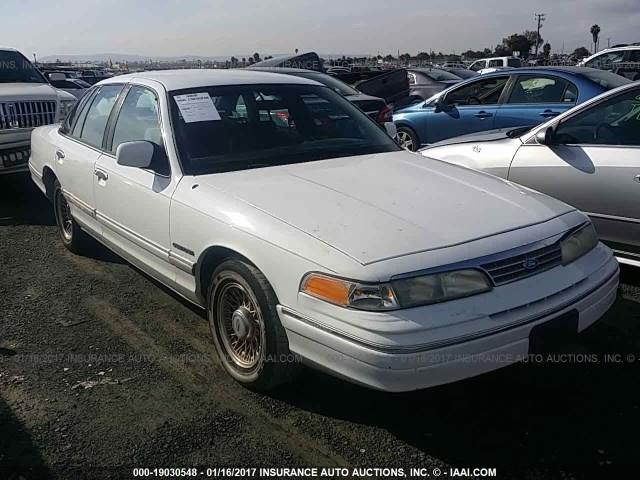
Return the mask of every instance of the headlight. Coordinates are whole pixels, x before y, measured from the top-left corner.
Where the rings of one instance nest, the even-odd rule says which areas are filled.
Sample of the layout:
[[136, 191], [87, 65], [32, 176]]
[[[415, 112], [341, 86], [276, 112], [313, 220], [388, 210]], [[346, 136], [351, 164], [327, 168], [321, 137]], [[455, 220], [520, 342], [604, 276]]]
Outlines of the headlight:
[[394, 281], [391, 284], [402, 307], [409, 307], [442, 302], [485, 292], [492, 289], [490, 282], [486, 275], [479, 270], [467, 269], [440, 273]]
[[561, 241], [562, 261], [563, 265], [569, 264], [595, 248], [598, 243], [598, 236], [592, 224], [590, 223], [571, 234]]
[[312, 273], [305, 276], [301, 284], [300, 291], [316, 298], [344, 307], [350, 307], [365, 310], [379, 311], [395, 309], [399, 308], [394, 292], [388, 284], [368, 284], [351, 281], [320, 274]]
[[372, 284], [366, 284], [313, 273], [306, 276], [302, 281], [300, 291], [314, 297], [340, 306], [372, 311], [381, 311], [412, 307], [436, 303], [460, 298], [485, 292], [491, 290], [492, 286], [485, 274], [478, 270], [468, 269], [434, 274], [398, 280], [394, 280], [390, 283]]
[[73, 108], [76, 102], [76, 100], [62, 100], [60, 103], [60, 113], [59, 120], [63, 120], [66, 118]]

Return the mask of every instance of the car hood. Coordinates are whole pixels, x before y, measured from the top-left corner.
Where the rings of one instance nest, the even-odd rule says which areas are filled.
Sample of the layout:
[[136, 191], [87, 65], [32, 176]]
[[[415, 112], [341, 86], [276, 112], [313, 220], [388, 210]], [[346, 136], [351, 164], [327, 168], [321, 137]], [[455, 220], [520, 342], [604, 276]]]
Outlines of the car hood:
[[554, 199], [495, 177], [407, 152], [392, 152], [201, 176], [200, 183], [224, 192], [291, 227], [295, 228], [340, 251], [363, 265], [420, 252], [452, 246], [547, 221], [574, 209]]
[[[490, 130], [482, 132], [478, 132], [451, 138], [435, 143], [421, 150], [422, 151], [428, 150], [428, 149], [442, 146], [466, 143], [474, 143], [500, 140], [507, 139], [517, 138], [524, 134], [526, 129], [533, 128], [528, 126], [524, 126], [520, 127], [512, 127], [501, 129]], [[510, 132], [518, 131], [519, 130], [523, 130], [522, 132], [515, 135], [510, 135]]]
[[[0, 101], [25, 101], [48, 100], [57, 100], [59, 95], [57, 90], [48, 83], [31, 83], [22, 82], [18, 83], [0, 83]], [[65, 92], [61, 92], [66, 98], [68, 94]]]

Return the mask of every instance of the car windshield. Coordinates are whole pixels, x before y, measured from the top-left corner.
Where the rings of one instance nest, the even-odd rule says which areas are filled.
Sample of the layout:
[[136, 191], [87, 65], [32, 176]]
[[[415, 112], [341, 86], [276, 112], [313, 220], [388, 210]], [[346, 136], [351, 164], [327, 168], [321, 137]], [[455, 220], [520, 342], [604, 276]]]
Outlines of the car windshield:
[[312, 72], [300, 72], [293, 75], [314, 80], [327, 86], [343, 96], [359, 95], [361, 93], [340, 80], [325, 74]]
[[590, 80], [598, 84], [608, 90], [622, 86], [631, 82], [631, 80], [625, 77], [607, 71], [599, 70], [595, 70], [581, 69], [581, 74]]
[[186, 174], [195, 175], [273, 166], [352, 156], [396, 151], [401, 150], [386, 133], [355, 106], [329, 88], [322, 86], [273, 84], [257, 85], [201, 87], [171, 92], [171, 115], [182, 167]]
[[0, 50], [0, 83], [47, 83], [42, 74], [20, 53], [15, 51], [6, 51]]

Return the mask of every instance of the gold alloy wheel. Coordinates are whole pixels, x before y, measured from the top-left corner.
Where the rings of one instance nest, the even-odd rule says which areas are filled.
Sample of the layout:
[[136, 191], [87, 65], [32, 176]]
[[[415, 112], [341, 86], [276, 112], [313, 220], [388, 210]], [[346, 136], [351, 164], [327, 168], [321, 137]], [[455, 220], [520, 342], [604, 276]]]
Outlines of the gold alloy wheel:
[[220, 338], [226, 352], [236, 365], [243, 369], [249, 370], [254, 368], [259, 364], [264, 346], [264, 324], [261, 312], [256, 299], [252, 292], [239, 283], [231, 280], [226, 282], [222, 287], [218, 295], [216, 318]]

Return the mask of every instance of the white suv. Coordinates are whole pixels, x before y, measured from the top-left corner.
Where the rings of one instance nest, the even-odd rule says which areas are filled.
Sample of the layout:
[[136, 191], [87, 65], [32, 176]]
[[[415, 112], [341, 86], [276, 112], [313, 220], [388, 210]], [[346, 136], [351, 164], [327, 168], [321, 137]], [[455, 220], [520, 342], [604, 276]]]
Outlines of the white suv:
[[74, 96], [51, 86], [40, 72], [19, 52], [13, 49], [0, 48], [0, 175], [28, 170], [27, 164], [30, 153], [30, 136], [33, 128], [62, 121], [77, 100]]
[[626, 45], [602, 50], [578, 63], [578, 66], [582, 66], [606, 70], [623, 76], [632, 80], [640, 80], [640, 45]]
[[489, 73], [482, 70], [489, 69], [512, 68], [518, 68], [522, 66], [521, 58], [513, 57], [494, 57], [492, 58], [488, 58], [480, 59], [472, 63], [468, 68], [471, 70], [481, 73]]

